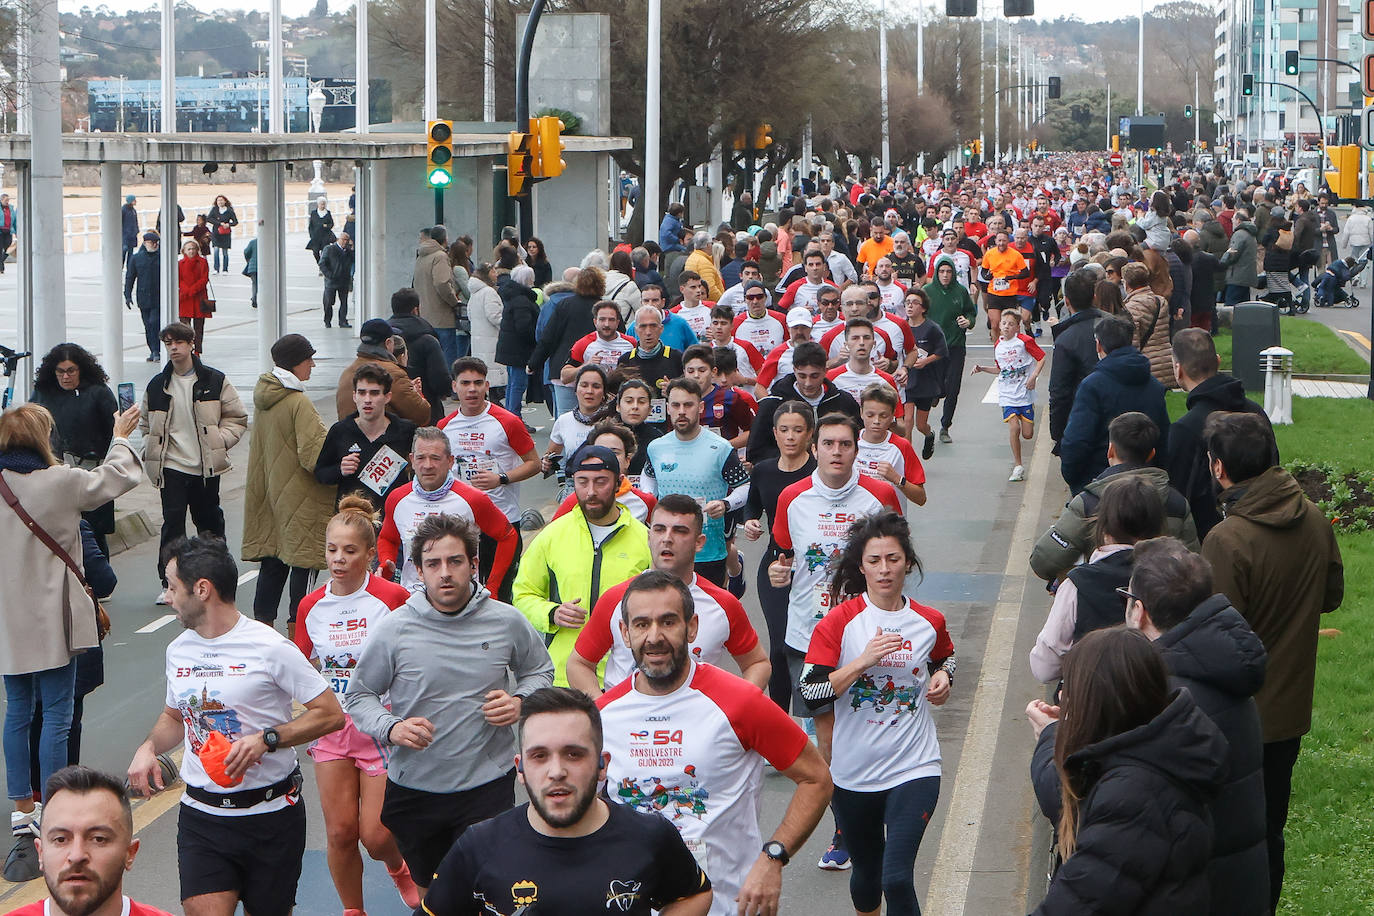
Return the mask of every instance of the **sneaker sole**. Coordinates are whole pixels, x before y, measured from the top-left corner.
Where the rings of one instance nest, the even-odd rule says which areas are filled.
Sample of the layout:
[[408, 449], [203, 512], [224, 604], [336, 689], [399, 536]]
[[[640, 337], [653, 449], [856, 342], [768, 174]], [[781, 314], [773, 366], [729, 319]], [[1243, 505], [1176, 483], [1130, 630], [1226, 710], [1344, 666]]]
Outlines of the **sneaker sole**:
[[820, 870], [835, 871], [843, 871], [850, 870], [852, 866], [851, 863], [847, 862], [842, 865], [838, 864], [819, 862], [817, 866]]

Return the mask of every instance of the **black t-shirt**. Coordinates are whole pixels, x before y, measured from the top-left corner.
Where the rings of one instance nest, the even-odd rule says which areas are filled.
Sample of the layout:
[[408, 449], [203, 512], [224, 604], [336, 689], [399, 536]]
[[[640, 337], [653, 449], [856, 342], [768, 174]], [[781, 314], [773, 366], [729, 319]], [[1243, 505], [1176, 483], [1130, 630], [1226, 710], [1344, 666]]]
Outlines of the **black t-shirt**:
[[630, 459], [629, 466], [625, 473], [630, 476], [637, 476], [641, 474], [647, 461], [647, 448], [650, 443], [664, 434], [665, 430], [660, 426], [646, 422], [636, 425], [625, 424], [636, 437], [636, 450], [634, 456]]
[[909, 288], [924, 276], [925, 267], [918, 253], [913, 252], [904, 257], [893, 254], [888, 256], [893, 265], [898, 280]]
[[769, 533], [769, 553], [776, 553], [776, 545], [772, 542], [771, 532], [774, 515], [781, 494], [788, 486], [811, 475], [817, 467], [814, 457], [808, 456], [806, 462], [795, 471], [783, 471], [779, 469], [777, 457], [766, 459], [753, 466], [750, 479], [750, 488], [744, 512], [744, 519], [764, 519]]
[[646, 916], [653, 910], [710, 888], [710, 881], [687, 848], [677, 829], [661, 815], [636, 811], [628, 806], [608, 804], [608, 821], [592, 835], [576, 838], [549, 837], [535, 831], [528, 821], [527, 803], [468, 829], [442, 860], [425, 896], [422, 909], [432, 916], [485, 916], [520, 912], [540, 916], [586, 916], [597, 912]]

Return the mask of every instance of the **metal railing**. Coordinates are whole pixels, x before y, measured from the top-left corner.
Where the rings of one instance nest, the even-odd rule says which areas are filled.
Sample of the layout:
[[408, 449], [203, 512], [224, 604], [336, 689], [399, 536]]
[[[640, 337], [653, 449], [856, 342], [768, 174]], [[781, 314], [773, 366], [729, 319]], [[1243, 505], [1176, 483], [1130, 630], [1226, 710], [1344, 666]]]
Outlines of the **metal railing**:
[[[96, 212], [84, 212], [64, 215], [64, 251], [69, 254], [99, 251], [101, 246], [100, 214]], [[231, 234], [235, 239], [246, 240], [256, 236], [257, 204], [253, 202], [234, 206], [239, 222]], [[289, 233], [307, 229], [311, 202], [306, 200], [284, 202], [285, 231]], [[160, 208], [138, 208], [140, 233], [155, 227]], [[182, 225], [183, 232], [194, 225], [196, 212], [182, 204], [186, 220]], [[343, 229], [340, 221], [338, 228]]]

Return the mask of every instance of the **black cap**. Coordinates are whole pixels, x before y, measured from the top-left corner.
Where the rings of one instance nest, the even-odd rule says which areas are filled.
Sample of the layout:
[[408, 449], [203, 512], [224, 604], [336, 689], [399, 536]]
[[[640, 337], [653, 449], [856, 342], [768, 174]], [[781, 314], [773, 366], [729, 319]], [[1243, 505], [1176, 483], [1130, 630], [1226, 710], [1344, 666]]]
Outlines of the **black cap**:
[[608, 471], [618, 479], [620, 475], [620, 469], [618, 460], [614, 452], [603, 446], [585, 444], [573, 453], [565, 472], [569, 476], [579, 471]]
[[374, 318], [364, 322], [360, 329], [360, 339], [362, 343], [372, 345], [381, 345], [392, 336], [394, 332], [386, 319]]

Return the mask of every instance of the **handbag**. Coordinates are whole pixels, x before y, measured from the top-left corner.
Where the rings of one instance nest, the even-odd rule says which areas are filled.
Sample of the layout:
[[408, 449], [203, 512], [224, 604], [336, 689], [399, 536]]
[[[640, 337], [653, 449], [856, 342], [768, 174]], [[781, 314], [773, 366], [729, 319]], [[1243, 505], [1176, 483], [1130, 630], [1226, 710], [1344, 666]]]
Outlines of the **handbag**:
[[3, 472], [0, 472], [0, 495], [25, 525], [58, 559], [62, 561], [75, 576], [92, 603], [96, 616], [98, 638], [102, 641], [111, 629], [111, 622], [107, 612], [87, 581], [80, 567], [52, 536], [35, 521], [19, 502], [17, 497], [4, 478]]
[[217, 306], [216, 298], [212, 298], [213, 290], [207, 277], [207, 283], [206, 290], [202, 292], [200, 305], [203, 312], [207, 314], [214, 314]]
[[1275, 247], [1281, 250], [1291, 250], [1293, 243], [1293, 234], [1291, 230], [1287, 229], [1280, 229], [1275, 242]]

